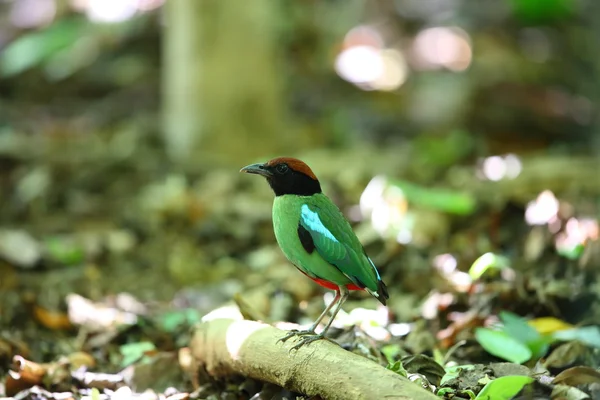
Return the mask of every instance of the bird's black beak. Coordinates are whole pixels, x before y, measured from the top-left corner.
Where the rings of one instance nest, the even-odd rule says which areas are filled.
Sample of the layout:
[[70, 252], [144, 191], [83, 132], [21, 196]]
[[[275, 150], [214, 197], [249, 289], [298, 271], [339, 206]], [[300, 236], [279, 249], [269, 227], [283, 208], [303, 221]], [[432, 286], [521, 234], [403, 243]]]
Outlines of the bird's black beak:
[[261, 175], [268, 178], [273, 176], [272, 172], [268, 169], [265, 164], [257, 163], [256, 164], [252, 164], [244, 167], [239, 171], [242, 172]]

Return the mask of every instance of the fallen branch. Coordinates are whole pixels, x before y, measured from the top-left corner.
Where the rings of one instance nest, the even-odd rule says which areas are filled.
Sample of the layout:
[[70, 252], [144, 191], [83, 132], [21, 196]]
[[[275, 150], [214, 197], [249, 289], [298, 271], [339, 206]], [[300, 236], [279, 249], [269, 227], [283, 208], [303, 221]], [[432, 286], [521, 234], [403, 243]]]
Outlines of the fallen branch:
[[405, 399], [430, 400], [439, 399], [434, 395], [403, 377], [365, 358], [347, 351], [336, 345], [325, 340], [315, 342], [296, 351], [288, 352], [295, 342], [276, 343], [286, 333], [269, 325], [247, 320], [236, 321], [228, 319], [216, 319], [202, 324], [197, 328], [191, 344], [191, 351], [197, 362], [206, 369], [210, 375], [217, 378], [235, 375], [240, 375], [276, 384], [291, 390], [311, 396], [318, 395], [325, 399], [353, 400], [358, 399]]

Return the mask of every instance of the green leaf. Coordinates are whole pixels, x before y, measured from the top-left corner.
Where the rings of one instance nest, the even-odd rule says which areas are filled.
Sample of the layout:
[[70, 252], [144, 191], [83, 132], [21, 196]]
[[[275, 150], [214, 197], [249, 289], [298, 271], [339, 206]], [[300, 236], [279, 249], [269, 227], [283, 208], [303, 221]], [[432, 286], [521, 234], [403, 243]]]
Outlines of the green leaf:
[[520, 364], [529, 360], [532, 356], [532, 351], [523, 343], [502, 331], [494, 330], [486, 328], [477, 328], [475, 331], [475, 336], [480, 345], [489, 353], [495, 356], [506, 360], [512, 362]]
[[548, 350], [550, 340], [549, 340], [541, 335], [523, 318], [515, 314], [504, 311], [499, 314], [500, 320], [504, 323], [503, 331], [508, 335], [526, 345], [531, 351], [533, 357], [537, 358], [543, 356]]
[[582, 343], [596, 348], [600, 348], [600, 327], [596, 326], [588, 326], [584, 327], [558, 331], [554, 332], [551, 336], [554, 340], [569, 341], [576, 340]]
[[127, 366], [132, 364], [136, 362], [145, 356], [145, 353], [152, 351], [156, 349], [153, 343], [149, 342], [138, 342], [134, 343], [131, 343], [120, 346], [120, 352], [123, 358], [121, 362], [121, 366]]
[[583, 254], [585, 250], [585, 245], [581, 243], [569, 244], [565, 244], [557, 245], [556, 249], [558, 254], [562, 256], [571, 260], [576, 260], [580, 258]]
[[476, 206], [476, 200], [472, 195], [448, 189], [440, 188], [431, 188], [425, 187], [406, 181], [395, 180], [391, 183], [401, 190], [409, 203], [425, 208], [448, 213], [462, 215], [468, 215], [474, 213]]
[[44, 245], [48, 254], [51, 259], [63, 264], [68, 265], [78, 264], [84, 260], [85, 256], [84, 250], [80, 244], [70, 237], [62, 237], [57, 236], [49, 238], [44, 241]]
[[99, 390], [95, 387], [91, 389], [90, 394], [90, 399], [93, 400], [99, 400], [101, 399]]
[[492, 381], [492, 380], [486, 373], [482, 378], [478, 379], [477, 383], [480, 385], [484, 386], [485, 385]]
[[441, 388], [436, 393], [438, 397], [444, 397], [448, 394], [455, 394], [456, 390], [452, 388]]
[[496, 379], [486, 384], [474, 400], [509, 400], [516, 394], [526, 385], [532, 383], [534, 379], [527, 376], [505, 376]]
[[472, 370], [476, 367], [475, 366], [471, 364], [472, 365], [460, 365], [447, 367], [445, 368], [446, 372], [446, 373], [442, 378], [440, 385], [441, 386], [442, 386], [448, 381], [452, 379], [460, 377], [459, 376], [461, 371], [466, 370]]
[[413, 142], [413, 155], [417, 163], [425, 167], [432, 166], [437, 169], [454, 165], [469, 154], [472, 150], [474, 146], [474, 136], [469, 132], [458, 130], [454, 130], [442, 136], [424, 134], [415, 138]]
[[381, 351], [386, 358], [389, 364], [392, 364], [397, 357], [401, 352], [401, 348], [399, 344], [389, 344], [382, 347]]
[[201, 315], [197, 310], [193, 309], [184, 309], [182, 310], [172, 311], [164, 314], [159, 317], [159, 323], [163, 329], [167, 332], [173, 332], [181, 326], [184, 325], [193, 325], [201, 320]]
[[[442, 388], [436, 393], [438, 397], [448, 398], [455, 399], [463, 399], [465, 395], [469, 396], [469, 399], [474, 400], [476, 397], [475, 393], [471, 390], [458, 390], [451, 388]], [[446, 395], [450, 396], [446, 397]]]
[[510, 0], [513, 12], [518, 18], [527, 23], [538, 24], [549, 23], [570, 17], [575, 11], [577, 2], [572, 0]]
[[45, 61], [61, 50], [69, 46], [73, 46], [81, 35], [83, 26], [82, 21], [70, 19], [64, 19], [56, 22], [44, 29], [39, 31], [33, 31], [22, 36], [12, 42], [5, 48], [0, 56], [0, 75], [7, 77], [20, 73]]
[[541, 336], [535, 329], [528, 324], [527, 320], [513, 313], [506, 311], [500, 311], [499, 317], [503, 324], [503, 330], [512, 337], [524, 343], [539, 340]]
[[469, 274], [473, 280], [477, 280], [482, 276], [489, 270], [498, 270], [509, 267], [509, 262], [508, 258], [491, 253], [488, 252], [479, 257], [472, 265], [469, 270]]
[[401, 361], [397, 361], [392, 364], [387, 364], [389, 365], [385, 368], [388, 369], [404, 377], [407, 377], [408, 373], [407, 372], [404, 368]]
[[436, 347], [436, 348], [433, 349], [433, 358], [440, 366], [444, 366], [445, 364], [445, 358], [440, 349]]

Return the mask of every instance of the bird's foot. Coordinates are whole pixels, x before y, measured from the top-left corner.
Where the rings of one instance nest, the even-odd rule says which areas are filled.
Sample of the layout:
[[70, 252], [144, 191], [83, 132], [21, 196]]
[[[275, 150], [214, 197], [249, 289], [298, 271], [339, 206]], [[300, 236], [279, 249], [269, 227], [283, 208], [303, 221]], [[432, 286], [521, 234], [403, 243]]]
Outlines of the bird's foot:
[[315, 335], [315, 334], [314, 330], [300, 330], [294, 329], [289, 331], [287, 335], [279, 339], [278, 342], [284, 342], [293, 337], [296, 336]]
[[299, 343], [295, 344], [290, 350], [290, 352], [293, 350], [297, 350], [302, 347], [302, 346], [307, 345], [315, 341], [324, 339], [329, 340], [322, 335], [324, 334], [312, 334], [310, 335], [306, 335], [299, 338]]

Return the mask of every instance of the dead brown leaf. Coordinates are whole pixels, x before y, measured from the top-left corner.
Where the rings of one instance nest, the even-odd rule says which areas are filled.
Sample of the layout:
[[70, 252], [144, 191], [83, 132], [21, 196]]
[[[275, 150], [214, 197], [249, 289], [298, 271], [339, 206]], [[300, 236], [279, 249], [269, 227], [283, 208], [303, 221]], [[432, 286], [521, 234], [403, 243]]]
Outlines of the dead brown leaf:
[[576, 366], [563, 371], [554, 378], [553, 383], [556, 384], [562, 384], [572, 386], [576, 386], [585, 384], [596, 383], [600, 383], [600, 372], [592, 368], [584, 366]]
[[41, 324], [45, 327], [52, 330], [68, 330], [72, 328], [72, 325], [67, 314], [59, 311], [55, 311], [46, 309], [37, 305], [34, 305], [33, 310], [33, 314], [35, 319]]
[[27, 360], [20, 356], [15, 356], [13, 359], [13, 370], [9, 371], [5, 383], [6, 396], [13, 396], [23, 390], [42, 383], [43, 378], [46, 374], [47, 370], [43, 365]]

